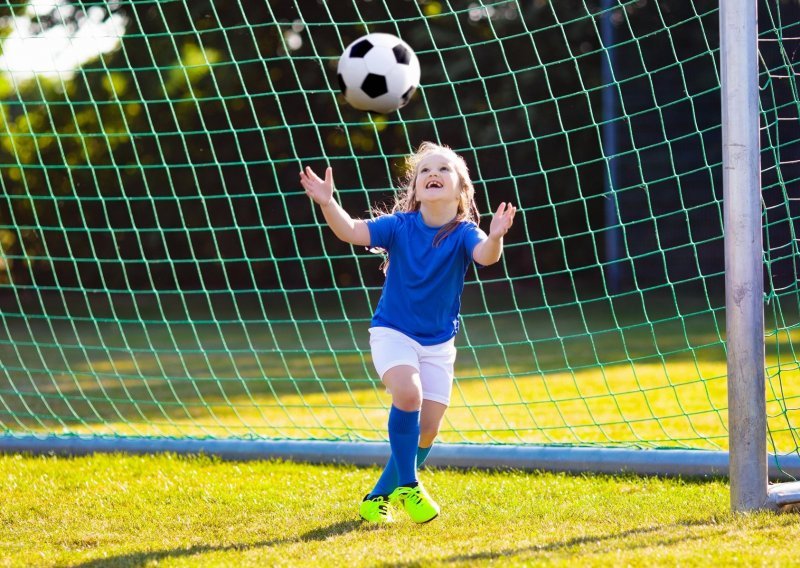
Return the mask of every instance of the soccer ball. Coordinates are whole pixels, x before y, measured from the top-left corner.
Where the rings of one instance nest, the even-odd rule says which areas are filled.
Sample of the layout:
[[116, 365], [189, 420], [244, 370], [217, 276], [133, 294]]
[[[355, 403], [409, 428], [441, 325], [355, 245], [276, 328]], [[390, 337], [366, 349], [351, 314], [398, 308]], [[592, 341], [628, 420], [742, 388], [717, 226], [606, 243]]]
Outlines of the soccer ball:
[[382, 33], [371, 33], [355, 40], [345, 49], [339, 60], [337, 72], [339, 84], [344, 97], [350, 105], [359, 110], [381, 113], [392, 112], [406, 105], [418, 87], [420, 78], [420, 66], [415, 53], [405, 42], [393, 35]]

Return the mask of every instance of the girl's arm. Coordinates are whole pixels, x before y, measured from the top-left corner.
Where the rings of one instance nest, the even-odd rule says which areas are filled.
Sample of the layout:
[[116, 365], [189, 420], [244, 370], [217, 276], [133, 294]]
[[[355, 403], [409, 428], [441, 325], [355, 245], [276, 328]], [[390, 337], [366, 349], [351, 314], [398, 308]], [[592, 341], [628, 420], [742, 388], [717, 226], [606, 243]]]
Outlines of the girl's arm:
[[353, 245], [370, 246], [370, 234], [366, 223], [362, 220], [352, 218], [336, 201], [333, 196], [334, 189], [331, 167], [327, 167], [324, 180], [320, 178], [307, 166], [304, 171], [300, 171], [300, 180], [306, 194], [319, 205], [327, 223], [338, 238]]
[[473, 250], [473, 258], [475, 262], [481, 265], [486, 266], [496, 263], [501, 257], [503, 246], [503, 238], [512, 225], [516, 209], [517, 208], [509, 204], [502, 202], [498, 208], [492, 219], [489, 235], [487, 239], [477, 245]]

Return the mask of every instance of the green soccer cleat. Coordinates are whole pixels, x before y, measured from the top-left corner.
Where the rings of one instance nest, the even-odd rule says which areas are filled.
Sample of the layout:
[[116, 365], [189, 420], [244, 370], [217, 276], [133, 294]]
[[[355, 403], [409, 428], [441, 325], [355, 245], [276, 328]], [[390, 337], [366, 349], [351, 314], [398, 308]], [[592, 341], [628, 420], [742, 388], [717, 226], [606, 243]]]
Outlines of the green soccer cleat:
[[367, 522], [383, 524], [393, 522], [393, 518], [389, 506], [389, 499], [385, 496], [380, 495], [372, 497], [368, 494], [362, 501], [360, 507], [360, 517]]
[[440, 511], [440, 507], [427, 493], [420, 483], [413, 487], [405, 486], [401, 486], [395, 489], [389, 497], [389, 501], [394, 504], [401, 504], [405, 510], [413, 521], [417, 523], [426, 523], [436, 518]]

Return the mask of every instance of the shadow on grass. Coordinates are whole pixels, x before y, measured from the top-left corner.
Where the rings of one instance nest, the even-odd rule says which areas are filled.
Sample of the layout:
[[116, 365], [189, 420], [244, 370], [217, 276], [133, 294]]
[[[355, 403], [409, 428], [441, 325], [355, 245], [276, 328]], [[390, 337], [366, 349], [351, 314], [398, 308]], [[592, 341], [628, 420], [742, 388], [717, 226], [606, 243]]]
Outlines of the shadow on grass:
[[[661, 534], [666, 529], [678, 527], [688, 528], [709, 525], [706, 521], [691, 521], [667, 525], [633, 529], [605, 535], [576, 537], [562, 541], [558, 541], [517, 548], [513, 548], [495, 551], [478, 552], [470, 554], [460, 554], [436, 560], [443, 563], [467, 563], [479, 561], [489, 561], [514, 558], [519, 555], [535, 553], [544, 553], [562, 550], [566, 552], [573, 547], [596, 544], [634, 537]], [[684, 535], [670, 538], [664, 537], [658, 539], [658, 544], [666, 544], [699, 539], [699, 535]], [[654, 544], [652, 541], [641, 543], [637, 542], [624, 544], [624, 548], [633, 549]]]
[[332, 536], [336, 536], [348, 533], [360, 527], [363, 523], [359, 521], [352, 520], [350, 521], [343, 521], [326, 526], [313, 529], [299, 536], [250, 543], [232, 544], [216, 546], [208, 545], [201, 545], [157, 551], [145, 552], [137, 552], [87, 561], [83, 563], [71, 565], [75, 568], [104, 568], [114, 566], [121, 566], [136, 567], [150, 565], [171, 558], [191, 557], [197, 555], [216, 552], [242, 551], [303, 542], [322, 541]]

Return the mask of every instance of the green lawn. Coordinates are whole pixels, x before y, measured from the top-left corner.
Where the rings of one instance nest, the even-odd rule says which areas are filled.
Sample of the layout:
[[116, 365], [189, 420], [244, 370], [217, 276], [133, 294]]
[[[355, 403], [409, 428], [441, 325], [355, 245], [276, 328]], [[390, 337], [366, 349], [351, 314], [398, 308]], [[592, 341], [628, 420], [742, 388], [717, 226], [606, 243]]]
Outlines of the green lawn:
[[424, 469], [420, 476], [443, 508], [440, 517], [427, 525], [413, 525], [401, 512], [393, 526], [375, 527], [358, 522], [357, 503], [378, 476], [378, 469], [341, 466], [316, 466], [277, 462], [229, 462], [162, 455], [154, 457], [103, 455], [71, 459], [15, 456], [0, 457], [0, 566], [304, 566], [443, 566], [510, 565], [612, 566], [665, 565], [698, 566], [758, 565], [783, 566], [796, 564], [797, 515], [791, 514], [729, 514], [727, 482], [718, 480], [690, 481], [670, 479]]

